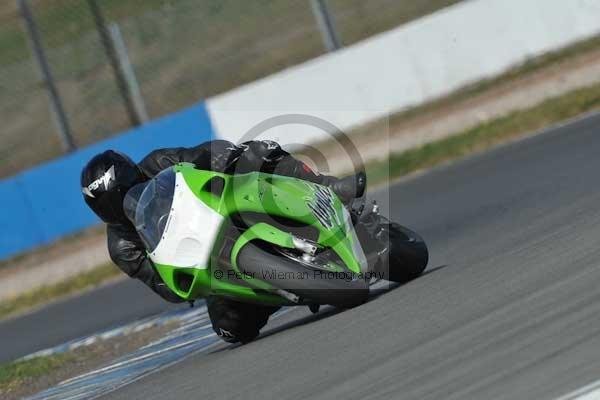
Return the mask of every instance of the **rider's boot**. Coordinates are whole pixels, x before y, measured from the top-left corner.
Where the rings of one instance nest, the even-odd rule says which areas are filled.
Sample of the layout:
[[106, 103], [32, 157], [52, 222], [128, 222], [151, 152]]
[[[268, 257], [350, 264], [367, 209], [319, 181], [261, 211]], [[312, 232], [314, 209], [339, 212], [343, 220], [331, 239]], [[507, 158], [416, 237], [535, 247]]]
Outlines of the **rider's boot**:
[[223, 340], [230, 343], [248, 343], [258, 336], [261, 328], [265, 327], [270, 315], [277, 311], [279, 307], [274, 307], [258, 305], [249, 303], [243, 303], [221, 297], [209, 296], [206, 301], [208, 312], [213, 329], [218, 336]]
[[379, 207], [375, 201], [372, 202], [362, 205], [359, 210], [353, 209], [351, 212], [352, 219], [358, 238], [362, 245], [366, 253], [371, 253], [375, 252], [381, 255], [385, 254], [389, 249], [389, 239], [384, 228], [389, 221], [379, 213]]

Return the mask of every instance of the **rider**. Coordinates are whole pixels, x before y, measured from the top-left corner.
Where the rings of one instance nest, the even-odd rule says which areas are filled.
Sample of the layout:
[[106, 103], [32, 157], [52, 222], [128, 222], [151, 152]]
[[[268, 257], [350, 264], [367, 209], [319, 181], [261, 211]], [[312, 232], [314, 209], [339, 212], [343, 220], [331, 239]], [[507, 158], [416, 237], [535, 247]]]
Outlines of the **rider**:
[[[81, 185], [86, 204], [107, 224], [108, 246], [110, 257], [117, 266], [130, 277], [138, 279], [167, 301], [176, 303], [184, 301], [164, 283], [146, 254], [145, 248], [136, 230], [126, 217], [122, 207], [124, 197], [130, 188], [153, 177], [163, 170], [181, 162], [190, 162], [200, 169], [235, 174], [257, 171], [293, 177], [329, 186], [344, 202], [363, 195], [366, 182], [363, 174], [342, 179], [314, 173], [306, 164], [294, 158], [273, 141], [251, 141], [238, 145], [222, 140], [215, 140], [190, 148], [171, 148], [156, 150], [147, 155], [139, 164], [135, 164], [129, 157], [117, 151], [109, 150], [94, 156], [82, 170]], [[208, 297], [207, 302], [208, 311], [214, 331], [228, 342], [246, 342], [255, 338], [270, 316], [277, 308], [237, 302], [220, 297]]]

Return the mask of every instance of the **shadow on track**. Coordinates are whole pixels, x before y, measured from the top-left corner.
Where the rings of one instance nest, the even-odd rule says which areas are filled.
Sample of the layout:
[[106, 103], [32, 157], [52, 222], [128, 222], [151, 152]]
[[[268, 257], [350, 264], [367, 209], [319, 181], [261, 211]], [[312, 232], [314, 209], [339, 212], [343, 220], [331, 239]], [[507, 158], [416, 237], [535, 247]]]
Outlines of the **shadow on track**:
[[438, 271], [449, 266], [447, 265], [439, 265], [441, 266], [434, 267], [426, 270], [418, 277], [410, 281], [404, 282], [402, 283], [390, 282], [386, 285], [387, 287], [378, 288], [372, 289], [369, 298], [369, 302], [391, 291], [399, 288], [409, 283], [422, 278], [428, 275]]
[[[306, 315], [297, 319], [290, 321], [278, 326], [265, 330], [254, 342], [260, 341], [278, 333], [286, 330], [309, 324], [329, 317], [345, 311], [344, 309], [338, 309], [331, 306], [323, 306], [319, 312], [315, 314]], [[369, 297], [370, 302], [391, 291], [399, 288], [411, 282], [410, 280], [409, 282], [401, 283], [389, 282], [382, 288], [372, 289], [371, 293]], [[448, 265], [441, 265], [426, 270], [423, 274], [415, 279], [420, 279], [428, 275], [448, 267]], [[227, 350], [232, 350], [244, 345], [240, 344], [235, 344], [213, 351], [216, 353]]]

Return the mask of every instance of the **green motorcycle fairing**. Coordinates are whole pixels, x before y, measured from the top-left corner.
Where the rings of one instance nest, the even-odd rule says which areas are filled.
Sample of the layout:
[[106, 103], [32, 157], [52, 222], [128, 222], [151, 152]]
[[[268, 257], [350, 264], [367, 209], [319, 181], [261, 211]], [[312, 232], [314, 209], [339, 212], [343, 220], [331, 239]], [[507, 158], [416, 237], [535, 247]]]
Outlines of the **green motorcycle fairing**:
[[[278, 294], [270, 284], [241, 274], [237, 267], [237, 255], [242, 247], [253, 240], [262, 240], [283, 248], [294, 248], [293, 234], [265, 222], [257, 222], [241, 233], [232, 248], [230, 258], [231, 272], [224, 273], [217, 267], [215, 253], [223, 241], [223, 228], [230, 216], [246, 213], [263, 214], [273, 217], [279, 217], [318, 229], [317, 245], [321, 248], [331, 248], [343, 263], [339, 268], [346, 268], [354, 273], [367, 272], [366, 258], [356, 236], [348, 211], [330, 188], [294, 178], [255, 172], [238, 175], [232, 175], [195, 169], [193, 164], [182, 163], [164, 171], [151, 180], [144, 190], [137, 207], [135, 221], [136, 228], [149, 249], [148, 254], [166, 285], [186, 301], [210, 295], [223, 295], [245, 301], [276, 305], [289, 304], [288, 300]], [[229, 274], [234, 274], [238, 280], [227, 279]]]

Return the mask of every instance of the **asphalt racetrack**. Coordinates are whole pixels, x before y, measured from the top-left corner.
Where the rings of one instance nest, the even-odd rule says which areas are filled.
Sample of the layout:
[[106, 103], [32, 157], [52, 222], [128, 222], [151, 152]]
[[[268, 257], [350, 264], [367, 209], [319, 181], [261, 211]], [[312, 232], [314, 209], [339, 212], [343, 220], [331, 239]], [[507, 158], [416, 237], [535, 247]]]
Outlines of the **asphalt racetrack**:
[[9, 344], [0, 346], [0, 364], [44, 349], [60, 345], [70, 340], [93, 334], [101, 330], [117, 326], [165, 311], [185, 307], [185, 305], [174, 305], [165, 302], [146, 288], [142, 283], [132, 280], [126, 280], [87, 292], [82, 295], [57, 302], [23, 316], [6, 320], [0, 322], [0, 343]]
[[[592, 116], [525, 140], [408, 179], [377, 195], [384, 210], [388, 209], [393, 219], [419, 231], [430, 245], [431, 259], [428, 273], [414, 281], [390, 291], [355, 309], [307, 317], [304, 310], [288, 312], [284, 321], [268, 326], [262, 338], [245, 346], [225, 346], [211, 354], [197, 354], [103, 397], [112, 399], [241, 398], [408, 399], [553, 399], [600, 378], [600, 116]], [[127, 307], [97, 308], [98, 318], [116, 319]], [[73, 299], [65, 312], [74, 312], [77, 305]], [[37, 329], [52, 325], [51, 316]], [[124, 297], [117, 287], [114, 296]], [[74, 328], [82, 322], [72, 319]]]

